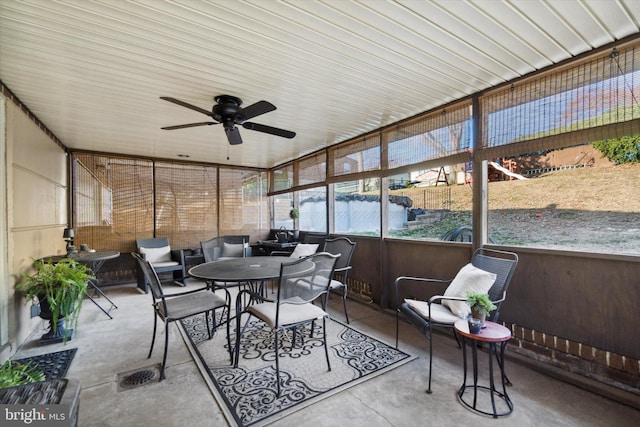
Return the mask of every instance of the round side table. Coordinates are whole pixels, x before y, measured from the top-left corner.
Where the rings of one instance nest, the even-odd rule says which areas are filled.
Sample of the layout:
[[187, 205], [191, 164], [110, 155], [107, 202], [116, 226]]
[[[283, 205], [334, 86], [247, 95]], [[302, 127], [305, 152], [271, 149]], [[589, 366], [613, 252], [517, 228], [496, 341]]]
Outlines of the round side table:
[[[467, 320], [458, 320], [453, 327], [462, 340], [464, 375], [463, 383], [458, 392], [459, 401], [473, 411], [496, 418], [510, 414], [514, 407], [506, 391], [506, 378], [504, 370], [504, 350], [511, 336], [509, 329], [494, 322], [485, 321], [485, 327], [477, 334], [470, 333]], [[478, 385], [478, 375], [477, 346], [482, 343], [487, 343], [489, 347], [489, 386]], [[466, 344], [468, 340], [472, 350], [473, 384], [467, 384], [467, 357]], [[502, 393], [497, 390], [494, 383], [493, 364], [494, 353], [497, 357], [502, 385]], [[491, 413], [487, 404], [483, 404], [478, 398], [478, 394], [489, 394], [491, 402]], [[498, 410], [496, 404], [496, 398], [503, 402]], [[474, 390], [472, 396], [464, 393], [470, 389]]]

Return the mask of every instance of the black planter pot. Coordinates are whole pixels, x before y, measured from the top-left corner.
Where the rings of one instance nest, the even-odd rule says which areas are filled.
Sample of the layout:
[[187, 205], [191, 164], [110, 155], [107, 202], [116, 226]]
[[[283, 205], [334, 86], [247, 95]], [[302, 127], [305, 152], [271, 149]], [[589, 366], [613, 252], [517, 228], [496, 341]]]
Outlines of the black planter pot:
[[66, 329], [64, 323], [64, 317], [59, 317], [55, 323], [53, 321], [53, 316], [50, 309], [50, 305], [48, 299], [43, 295], [38, 297], [40, 306], [40, 317], [45, 320], [49, 320], [50, 326], [49, 331], [41, 336], [40, 340], [40, 344], [43, 345], [61, 342], [72, 339], [73, 329]]

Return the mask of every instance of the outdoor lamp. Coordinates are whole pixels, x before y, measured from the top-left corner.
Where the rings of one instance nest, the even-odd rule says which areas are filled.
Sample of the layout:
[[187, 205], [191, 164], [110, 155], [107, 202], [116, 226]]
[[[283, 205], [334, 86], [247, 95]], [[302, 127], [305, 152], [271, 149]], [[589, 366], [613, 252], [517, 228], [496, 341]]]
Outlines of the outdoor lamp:
[[67, 253], [73, 252], [75, 249], [73, 241], [74, 241], [74, 230], [71, 228], [65, 228], [63, 234], [63, 239], [67, 242], [67, 246], [66, 247]]

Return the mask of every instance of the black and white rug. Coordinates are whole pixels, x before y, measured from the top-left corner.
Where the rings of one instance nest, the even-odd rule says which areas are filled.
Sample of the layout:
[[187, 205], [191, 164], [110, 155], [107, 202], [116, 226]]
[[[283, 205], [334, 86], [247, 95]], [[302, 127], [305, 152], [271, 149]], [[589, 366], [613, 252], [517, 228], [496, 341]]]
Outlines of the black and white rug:
[[[223, 410], [230, 424], [244, 427], [265, 425], [318, 401], [397, 367], [415, 358], [339, 322], [327, 320], [327, 334], [331, 371], [327, 371], [327, 363], [321, 338], [321, 322], [317, 322], [312, 339], [309, 327], [302, 331], [302, 346], [300, 336], [296, 336], [296, 348], [292, 348], [290, 333], [279, 350], [280, 360], [281, 396], [277, 397], [274, 343], [272, 331], [261, 322], [253, 318], [246, 328], [241, 342], [238, 369], [232, 367], [228, 350], [225, 326], [220, 327], [213, 340], [209, 340], [203, 314], [182, 321], [182, 331], [192, 354], [212, 392]], [[233, 321], [231, 336], [235, 337], [235, 325]]]

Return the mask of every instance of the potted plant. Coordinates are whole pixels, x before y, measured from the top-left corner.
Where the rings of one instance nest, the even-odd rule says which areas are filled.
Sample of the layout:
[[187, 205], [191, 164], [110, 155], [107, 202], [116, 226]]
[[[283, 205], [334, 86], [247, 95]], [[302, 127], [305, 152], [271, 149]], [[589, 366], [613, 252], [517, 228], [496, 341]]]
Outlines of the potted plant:
[[[290, 210], [289, 214], [290, 220], [291, 218], [294, 222], [294, 227], [295, 229], [295, 222], [299, 217], [299, 212], [298, 208], [294, 207]], [[294, 229], [292, 234], [293, 234], [292, 237], [294, 241], [298, 241], [299, 239], [299, 231]]]
[[46, 378], [44, 373], [36, 368], [37, 367], [30, 362], [25, 364], [21, 364], [7, 359], [0, 367], [0, 389], [10, 387], [37, 382], [44, 381]]
[[34, 261], [35, 272], [31, 274], [22, 273], [23, 280], [15, 287], [18, 291], [24, 294], [27, 300], [34, 300], [38, 298], [41, 310], [40, 317], [50, 321], [50, 330], [42, 336], [41, 343], [64, 341], [71, 338], [73, 331], [65, 329], [64, 324], [65, 317], [69, 325], [77, 326], [78, 317], [89, 280], [96, 278], [87, 266], [69, 258], [65, 258], [57, 262], [38, 260]]
[[490, 299], [488, 294], [484, 293], [469, 292], [466, 296], [467, 302], [471, 309], [471, 314], [473, 318], [480, 319], [484, 324], [484, 320], [489, 314], [489, 313], [497, 308]]

